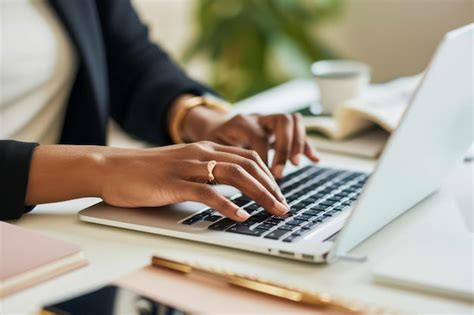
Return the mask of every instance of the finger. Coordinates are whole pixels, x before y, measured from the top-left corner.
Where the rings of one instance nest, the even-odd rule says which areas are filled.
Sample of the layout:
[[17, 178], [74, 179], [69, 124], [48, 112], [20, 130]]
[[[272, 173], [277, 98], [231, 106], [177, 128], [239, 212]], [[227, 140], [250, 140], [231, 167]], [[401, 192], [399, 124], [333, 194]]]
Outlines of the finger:
[[226, 198], [218, 193], [209, 185], [190, 182], [183, 182], [182, 186], [183, 188], [183, 199], [203, 203], [219, 212], [230, 219], [238, 222], [242, 222], [249, 218], [250, 215], [244, 210], [236, 205]]
[[281, 216], [288, 212], [289, 208], [280, 201], [267, 189], [257, 180], [253, 177], [241, 166], [237, 164], [222, 162], [218, 162], [214, 169], [214, 174], [217, 181], [224, 184], [230, 185], [238, 189], [247, 196], [254, 200], [258, 204], [274, 215]]
[[270, 147], [269, 140], [266, 134], [258, 136], [254, 134], [253, 136], [250, 136], [250, 143], [249, 148], [256, 151], [258, 154], [264, 165], [267, 166], [268, 164], [268, 152]]
[[[226, 153], [218, 153], [213, 157], [219, 161], [216, 165], [213, 171], [213, 175], [218, 183], [230, 185], [235, 187], [254, 200], [268, 211], [276, 215], [281, 215], [288, 210], [288, 206], [277, 185], [268, 180], [268, 176], [256, 166], [256, 163], [252, 161], [247, 165], [252, 165], [253, 172], [261, 172], [254, 178], [244, 167], [245, 162], [240, 165], [236, 163], [228, 162], [224, 162], [225, 159], [233, 160], [245, 158]], [[204, 183], [208, 180], [207, 162], [190, 161], [182, 165], [183, 173], [189, 175], [182, 178], [192, 181]], [[265, 178], [262, 183], [256, 177]]]
[[266, 165], [268, 161], [269, 139], [263, 125], [260, 124], [258, 116], [254, 115], [248, 116], [239, 116], [235, 118], [237, 123], [236, 128], [232, 128], [232, 133], [227, 134], [222, 136], [226, 143], [236, 146], [250, 148], [258, 152], [258, 153]]
[[300, 154], [304, 153], [305, 138], [305, 134], [306, 134], [304, 125], [302, 121], [302, 116], [298, 113], [292, 115], [293, 119], [293, 125], [294, 129], [293, 136], [293, 140], [291, 154], [291, 160], [294, 165], [299, 165], [300, 161]]
[[[271, 175], [269, 176], [256, 161], [250, 158], [248, 158], [235, 154], [224, 152], [216, 152], [212, 155], [217, 161], [231, 163], [236, 164], [242, 167], [252, 176], [257, 180], [281, 202], [286, 202], [284, 197], [279, 187], [276, 182]], [[244, 154], [248, 152], [253, 152], [249, 150], [245, 150], [241, 149], [241, 150], [246, 151]]]
[[276, 129], [274, 131], [276, 137], [275, 142], [275, 155], [271, 169], [273, 174], [278, 178], [281, 178], [283, 175], [283, 170], [287, 160], [288, 160], [290, 152], [292, 146], [293, 136], [293, 118], [289, 115], [277, 115]]
[[[264, 161], [259, 152], [254, 151], [236, 147], [228, 146], [217, 146], [215, 150], [219, 151], [235, 154], [246, 158], [255, 161], [266, 174], [272, 179], [273, 179], [273, 175], [267, 165]], [[267, 146], [268, 148], [268, 144], [267, 142]]]
[[310, 145], [308, 141], [305, 141], [304, 154], [311, 160], [315, 162], [319, 162], [320, 161], [320, 157], [316, 150]]

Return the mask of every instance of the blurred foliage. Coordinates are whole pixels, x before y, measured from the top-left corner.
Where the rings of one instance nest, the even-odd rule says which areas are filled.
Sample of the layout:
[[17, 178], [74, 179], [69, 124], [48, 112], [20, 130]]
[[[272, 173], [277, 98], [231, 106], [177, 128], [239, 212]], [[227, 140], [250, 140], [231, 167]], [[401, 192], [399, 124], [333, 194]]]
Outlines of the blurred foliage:
[[315, 32], [319, 23], [337, 14], [340, 10], [343, 0], [198, 0], [196, 11], [198, 30], [196, 37], [183, 56], [185, 63], [195, 57], [203, 57], [211, 61], [211, 84], [222, 96], [231, 101], [238, 100], [298, 76], [307, 76], [309, 72], [309, 65], [316, 60], [334, 57], [332, 53], [318, 40]]

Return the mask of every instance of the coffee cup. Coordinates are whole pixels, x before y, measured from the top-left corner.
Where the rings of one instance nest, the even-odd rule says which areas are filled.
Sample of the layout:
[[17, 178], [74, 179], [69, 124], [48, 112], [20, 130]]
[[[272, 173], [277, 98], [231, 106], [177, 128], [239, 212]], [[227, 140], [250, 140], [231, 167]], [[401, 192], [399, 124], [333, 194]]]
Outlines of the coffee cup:
[[370, 67], [364, 63], [348, 60], [325, 60], [316, 62], [311, 65], [311, 71], [319, 88], [319, 101], [322, 106], [322, 112], [325, 114], [333, 114], [339, 106], [349, 99], [359, 98], [367, 87], [370, 81]]

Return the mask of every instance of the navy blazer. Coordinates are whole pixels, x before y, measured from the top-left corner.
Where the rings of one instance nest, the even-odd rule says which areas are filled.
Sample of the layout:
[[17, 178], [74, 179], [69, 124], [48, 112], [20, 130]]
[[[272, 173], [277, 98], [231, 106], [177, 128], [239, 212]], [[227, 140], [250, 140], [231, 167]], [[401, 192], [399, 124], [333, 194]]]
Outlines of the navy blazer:
[[[185, 93], [201, 95], [211, 90], [192, 80], [156, 45], [149, 41], [147, 28], [141, 23], [129, 0], [50, 0], [50, 4], [56, 12], [68, 33], [77, 53], [78, 59], [78, 69], [68, 101], [64, 124], [60, 140], [64, 144], [88, 144], [105, 145], [107, 121], [112, 117], [128, 133], [146, 141], [160, 145], [172, 144], [166, 126], [166, 118], [169, 105], [179, 95]], [[36, 144], [5, 140], [0, 140], [0, 219], [18, 219], [25, 211], [24, 203], [31, 157]]]

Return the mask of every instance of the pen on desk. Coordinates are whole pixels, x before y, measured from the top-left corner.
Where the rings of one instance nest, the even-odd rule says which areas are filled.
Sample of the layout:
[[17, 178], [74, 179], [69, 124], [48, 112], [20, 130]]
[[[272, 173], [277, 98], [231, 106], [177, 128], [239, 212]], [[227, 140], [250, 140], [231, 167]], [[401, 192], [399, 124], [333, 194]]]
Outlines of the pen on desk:
[[152, 266], [164, 268], [188, 274], [190, 273], [201, 274], [206, 276], [215, 278], [226, 283], [258, 292], [296, 302], [308, 305], [331, 308], [335, 310], [353, 313], [363, 313], [358, 308], [353, 305], [340, 302], [332, 298], [330, 294], [318, 293], [320, 294], [305, 292], [271, 283], [263, 280], [241, 275], [219, 271], [194, 265], [191, 265], [156, 256], [152, 256]]

